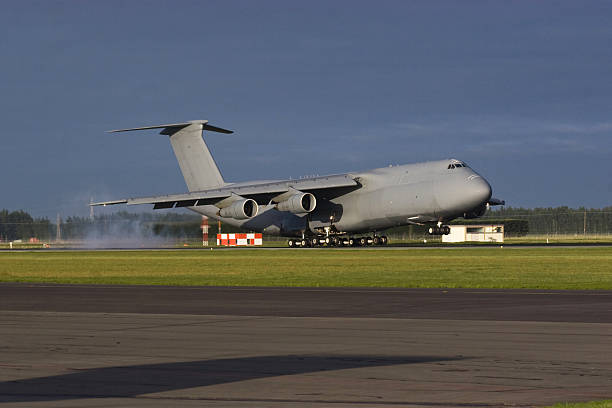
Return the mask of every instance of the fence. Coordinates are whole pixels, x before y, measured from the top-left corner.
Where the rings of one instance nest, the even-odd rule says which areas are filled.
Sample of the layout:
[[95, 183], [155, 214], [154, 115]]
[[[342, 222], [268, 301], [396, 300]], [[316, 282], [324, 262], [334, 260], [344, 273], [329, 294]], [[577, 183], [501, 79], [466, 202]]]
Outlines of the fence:
[[[506, 236], [513, 237], [550, 237], [554, 236], [597, 237], [612, 239], [612, 207], [596, 209], [558, 207], [529, 209], [519, 208], [504, 208], [488, 212], [484, 217], [472, 220], [457, 219], [455, 222], [462, 224], [504, 224]], [[200, 217], [196, 215], [183, 215], [158, 217], [147, 214], [135, 214], [122, 213], [111, 216], [100, 216], [93, 219], [77, 217], [70, 217], [60, 223], [60, 236], [62, 240], [104, 239], [110, 237], [131, 237], [147, 240], [170, 242], [201, 239]], [[0, 221], [0, 241], [28, 240], [33, 237], [45, 241], [53, 240], [57, 235], [57, 225], [45, 219], [10, 221], [6, 219]], [[393, 241], [430, 240], [436, 239], [427, 235], [426, 226], [409, 225], [388, 230], [384, 233]], [[242, 232], [224, 224], [222, 233]], [[218, 234], [216, 222], [211, 222], [210, 229], [211, 236]], [[276, 240], [276, 237], [264, 237], [268, 240]]]

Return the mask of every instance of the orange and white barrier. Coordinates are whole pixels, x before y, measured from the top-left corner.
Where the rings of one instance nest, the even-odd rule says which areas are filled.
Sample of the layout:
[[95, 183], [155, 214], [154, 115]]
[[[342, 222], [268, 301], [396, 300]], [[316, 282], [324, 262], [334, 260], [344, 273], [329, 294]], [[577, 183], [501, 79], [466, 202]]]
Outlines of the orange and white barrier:
[[227, 234], [217, 234], [217, 246], [260, 246], [263, 244], [262, 233], [231, 233]]

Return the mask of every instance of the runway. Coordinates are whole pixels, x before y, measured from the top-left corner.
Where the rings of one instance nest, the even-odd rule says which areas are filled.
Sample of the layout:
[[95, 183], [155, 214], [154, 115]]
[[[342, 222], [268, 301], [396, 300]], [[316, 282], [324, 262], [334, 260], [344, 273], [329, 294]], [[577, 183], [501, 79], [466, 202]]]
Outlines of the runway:
[[0, 283], [0, 310], [163, 314], [191, 314], [253, 316], [375, 318], [530, 321], [612, 323], [612, 291], [499, 290], [493, 289], [394, 289], [372, 288], [286, 288], [240, 287], [175, 287], [153, 286], [21, 284]]
[[190, 406], [342, 407], [357, 406], [459, 407], [474, 406], [534, 406], [557, 402], [611, 398], [612, 390], [612, 292], [474, 290], [218, 288], [0, 284], [0, 400], [7, 406], [25, 407]]

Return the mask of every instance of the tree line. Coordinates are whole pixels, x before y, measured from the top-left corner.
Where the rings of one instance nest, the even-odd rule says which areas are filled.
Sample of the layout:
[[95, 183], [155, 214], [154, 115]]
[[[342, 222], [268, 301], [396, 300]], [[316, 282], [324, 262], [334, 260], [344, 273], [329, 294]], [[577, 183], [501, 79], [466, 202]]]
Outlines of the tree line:
[[[196, 214], [174, 213], [130, 213], [126, 211], [120, 211], [115, 213], [97, 215], [93, 217], [70, 216], [61, 220], [59, 237], [64, 240], [103, 239], [107, 237], [133, 238], [180, 239], [196, 239], [202, 237], [201, 223], [202, 217]], [[57, 224], [46, 218], [34, 218], [29, 214], [22, 210], [10, 212], [5, 209], [0, 211], [0, 241], [28, 240], [33, 237], [43, 241], [54, 239], [57, 235]], [[218, 233], [218, 225], [215, 220], [209, 219], [209, 235], [212, 239]], [[236, 228], [223, 224], [221, 232], [239, 232]]]
[[48, 240], [55, 230], [55, 226], [50, 223], [48, 219], [44, 218], [34, 218], [28, 213], [22, 210], [14, 211], [10, 212], [3, 208], [0, 212], [0, 241], [12, 241], [20, 239], [24, 240], [35, 237], [42, 240]]
[[[130, 213], [125, 210], [114, 213], [97, 215], [93, 217], [70, 216], [60, 222], [60, 235], [62, 240], [75, 240], [104, 238], [109, 236], [172, 239], [196, 239], [202, 236], [200, 226], [202, 217], [194, 214], [171, 212], [157, 213]], [[489, 211], [482, 218], [470, 220], [457, 219], [453, 223], [464, 224], [504, 224], [506, 234], [510, 236], [519, 236], [529, 234], [612, 234], [612, 206], [599, 209], [579, 207], [575, 208], [562, 207], [536, 208], [508, 207], [497, 208]], [[26, 240], [33, 238], [46, 241], [55, 238], [57, 233], [57, 225], [46, 218], [35, 218], [23, 210], [11, 211], [4, 209], [0, 211], [0, 241]], [[398, 233], [409, 227], [411, 235], [420, 235], [426, 233], [425, 227], [411, 226], [392, 229]], [[211, 219], [209, 223], [209, 236], [213, 239], [218, 232], [218, 223]], [[222, 232], [239, 232], [237, 228], [222, 224]]]

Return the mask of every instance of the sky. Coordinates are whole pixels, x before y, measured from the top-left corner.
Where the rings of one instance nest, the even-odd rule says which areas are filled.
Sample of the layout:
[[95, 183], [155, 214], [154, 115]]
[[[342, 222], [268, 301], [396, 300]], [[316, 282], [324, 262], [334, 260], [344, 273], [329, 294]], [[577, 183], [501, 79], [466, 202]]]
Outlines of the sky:
[[[234, 130], [234, 135], [210, 134], [205, 138], [226, 181], [294, 178], [359, 170], [454, 157], [465, 161], [491, 183], [495, 195], [515, 207], [583, 206], [594, 207], [612, 206], [612, 2], [608, 1], [251, 1], [19, 1], [3, 1], [0, 16], [0, 118], [2, 122], [0, 208], [23, 209], [36, 216], [87, 215], [90, 197], [98, 201], [187, 191], [167, 137], [152, 131], [109, 134], [106, 130], [205, 119], [214, 125]], [[129, 207], [131, 211], [151, 208]]]

